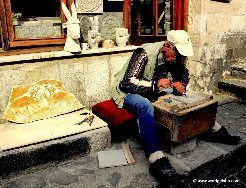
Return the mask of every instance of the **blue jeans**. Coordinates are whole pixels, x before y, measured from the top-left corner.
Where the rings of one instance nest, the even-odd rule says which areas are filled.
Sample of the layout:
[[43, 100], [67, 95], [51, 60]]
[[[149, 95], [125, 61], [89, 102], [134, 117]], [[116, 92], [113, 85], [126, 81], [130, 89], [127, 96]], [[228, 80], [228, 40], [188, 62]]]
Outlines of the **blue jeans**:
[[150, 101], [147, 99], [137, 94], [129, 94], [125, 97], [123, 107], [129, 111], [137, 116], [137, 120], [139, 129], [140, 137], [145, 153], [148, 155], [152, 153], [160, 150], [156, 127], [154, 117], [154, 109]]

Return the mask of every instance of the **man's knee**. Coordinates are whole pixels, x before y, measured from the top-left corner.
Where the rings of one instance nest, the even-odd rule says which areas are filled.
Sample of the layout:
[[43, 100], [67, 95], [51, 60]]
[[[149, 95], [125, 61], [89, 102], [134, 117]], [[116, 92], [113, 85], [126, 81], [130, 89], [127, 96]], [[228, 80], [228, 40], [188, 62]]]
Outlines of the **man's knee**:
[[144, 98], [143, 99], [140, 106], [141, 112], [145, 112], [154, 113], [154, 109], [152, 104], [148, 99]]

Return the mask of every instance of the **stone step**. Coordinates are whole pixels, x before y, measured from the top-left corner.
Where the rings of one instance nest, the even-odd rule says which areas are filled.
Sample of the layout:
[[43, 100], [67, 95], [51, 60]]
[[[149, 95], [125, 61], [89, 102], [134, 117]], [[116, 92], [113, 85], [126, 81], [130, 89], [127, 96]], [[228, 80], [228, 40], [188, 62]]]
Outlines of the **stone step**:
[[231, 76], [234, 78], [239, 78], [245, 80], [246, 80], [246, 63], [242, 63], [240, 64], [236, 64], [231, 66]]
[[78, 125], [74, 125], [74, 122], [82, 121], [79, 115], [83, 111], [77, 111], [67, 114], [66, 114], [52, 118], [38, 121], [26, 124], [15, 124], [11, 123], [7, 124], [2, 124], [0, 130], [0, 177], [4, 177], [13, 172], [17, 172], [38, 165], [50, 162], [63, 160], [76, 155], [84, 156], [108, 148], [111, 144], [111, 133], [106, 123], [96, 116], [94, 118], [93, 122], [90, 126], [85, 123]]
[[228, 79], [223, 79], [218, 82], [218, 86], [220, 90], [221, 89], [225, 91], [229, 92], [236, 95], [237, 96], [244, 99], [246, 98], [246, 80], [237, 79], [233, 78], [226, 78]]

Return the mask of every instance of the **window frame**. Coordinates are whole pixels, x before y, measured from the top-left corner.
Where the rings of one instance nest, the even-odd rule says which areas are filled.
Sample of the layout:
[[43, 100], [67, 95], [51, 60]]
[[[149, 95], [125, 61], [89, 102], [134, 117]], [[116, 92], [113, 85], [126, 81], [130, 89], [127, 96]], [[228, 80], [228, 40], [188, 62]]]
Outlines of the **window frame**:
[[[20, 47], [35, 46], [42, 46], [47, 45], [64, 44], [65, 42], [65, 38], [66, 38], [63, 28], [62, 30], [61, 37], [54, 38], [50, 38], [30, 39], [15, 39], [14, 32], [12, 14], [10, 0], [0, 0], [0, 11], [1, 19], [0, 19], [2, 31], [2, 47], [4, 50], [8, 50], [12, 48]], [[61, 2], [65, 3], [69, 8], [73, 1], [74, 0], [60, 0], [60, 6], [61, 8]], [[63, 24], [66, 20], [65, 21], [65, 16], [63, 12], [60, 8], [61, 14], [61, 20]]]
[[[153, 0], [153, 26], [154, 24], [153, 33], [155, 35], [140, 35], [139, 29], [139, 23], [132, 24], [131, 15], [132, 14], [131, 5], [132, 1], [130, 0], [124, 0], [123, 13], [124, 22], [124, 26], [128, 29], [131, 36], [131, 40], [132, 44], [139, 45], [143, 44], [144, 43], [151, 42], [162, 41], [166, 39], [166, 35], [159, 35], [158, 32], [158, 0]], [[188, 4], [189, 0], [173, 0], [173, 5], [172, 9], [173, 13], [173, 18], [172, 22], [173, 28], [171, 29], [178, 30], [186, 30], [187, 32], [188, 26]], [[139, 22], [139, 20], [136, 21]]]

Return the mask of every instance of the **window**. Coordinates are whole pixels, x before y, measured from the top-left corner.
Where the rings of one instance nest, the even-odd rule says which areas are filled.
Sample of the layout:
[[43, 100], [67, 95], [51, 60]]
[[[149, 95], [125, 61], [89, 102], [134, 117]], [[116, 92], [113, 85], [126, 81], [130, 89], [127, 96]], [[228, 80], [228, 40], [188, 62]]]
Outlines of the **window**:
[[0, 10], [2, 30], [2, 34], [3, 48], [6, 49], [17, 47], [26, 46], [35, 46], [53, 44], [62, 44], [65, 42], [65, 38], [64, 33], [62, 28], [62, 24], [65, 20], [63, 13], [61, 13], [61, 1], [69, 5], [69, 0], [18, 0], [0, 0]]
[[[103, 1], [103, 13], [92, 14], [82, 13], [78, 14], [81, 24], [81, 33], [84, 39], [86, 39], [87, 31], [89, 29], [88, 22], [88, 17], [95, 15], [99, 16], [100, 27], [100, 31], [102, 35], [102, 39], [113, 39], [114, 35], [114, 28], [123, 26], [128, 29], [130, 36], [130, 43], [138, 45], [144, 43], [164, 40], [168, 31], [172, 29], [186, 29], [187, 24], [188, 0], [118, 0], [116, 1]], [[21, 47], [48, 45], [52, 46], [56, 44], [65, 44], [65, 35], [61, 24], [65, 22], [65, 18], [61, 9], [61, 2], [65, 2], [69, 8], [73, 0], [0, 0], [0, 36], [1, 40], [0, 45], [4, 49], [15, 49]]]
[[130, 30], [131, 36], [131, 40], [133, 44], [140, 44], [148, 42], [152, 42], [164, 40], [168, 31], [172, 29], [185, 29], [187, 17], [187, 8], [188, 0], [125, 0], [124, 13], [125, 13], [124, 17], [126, 21], [126, 27]]

